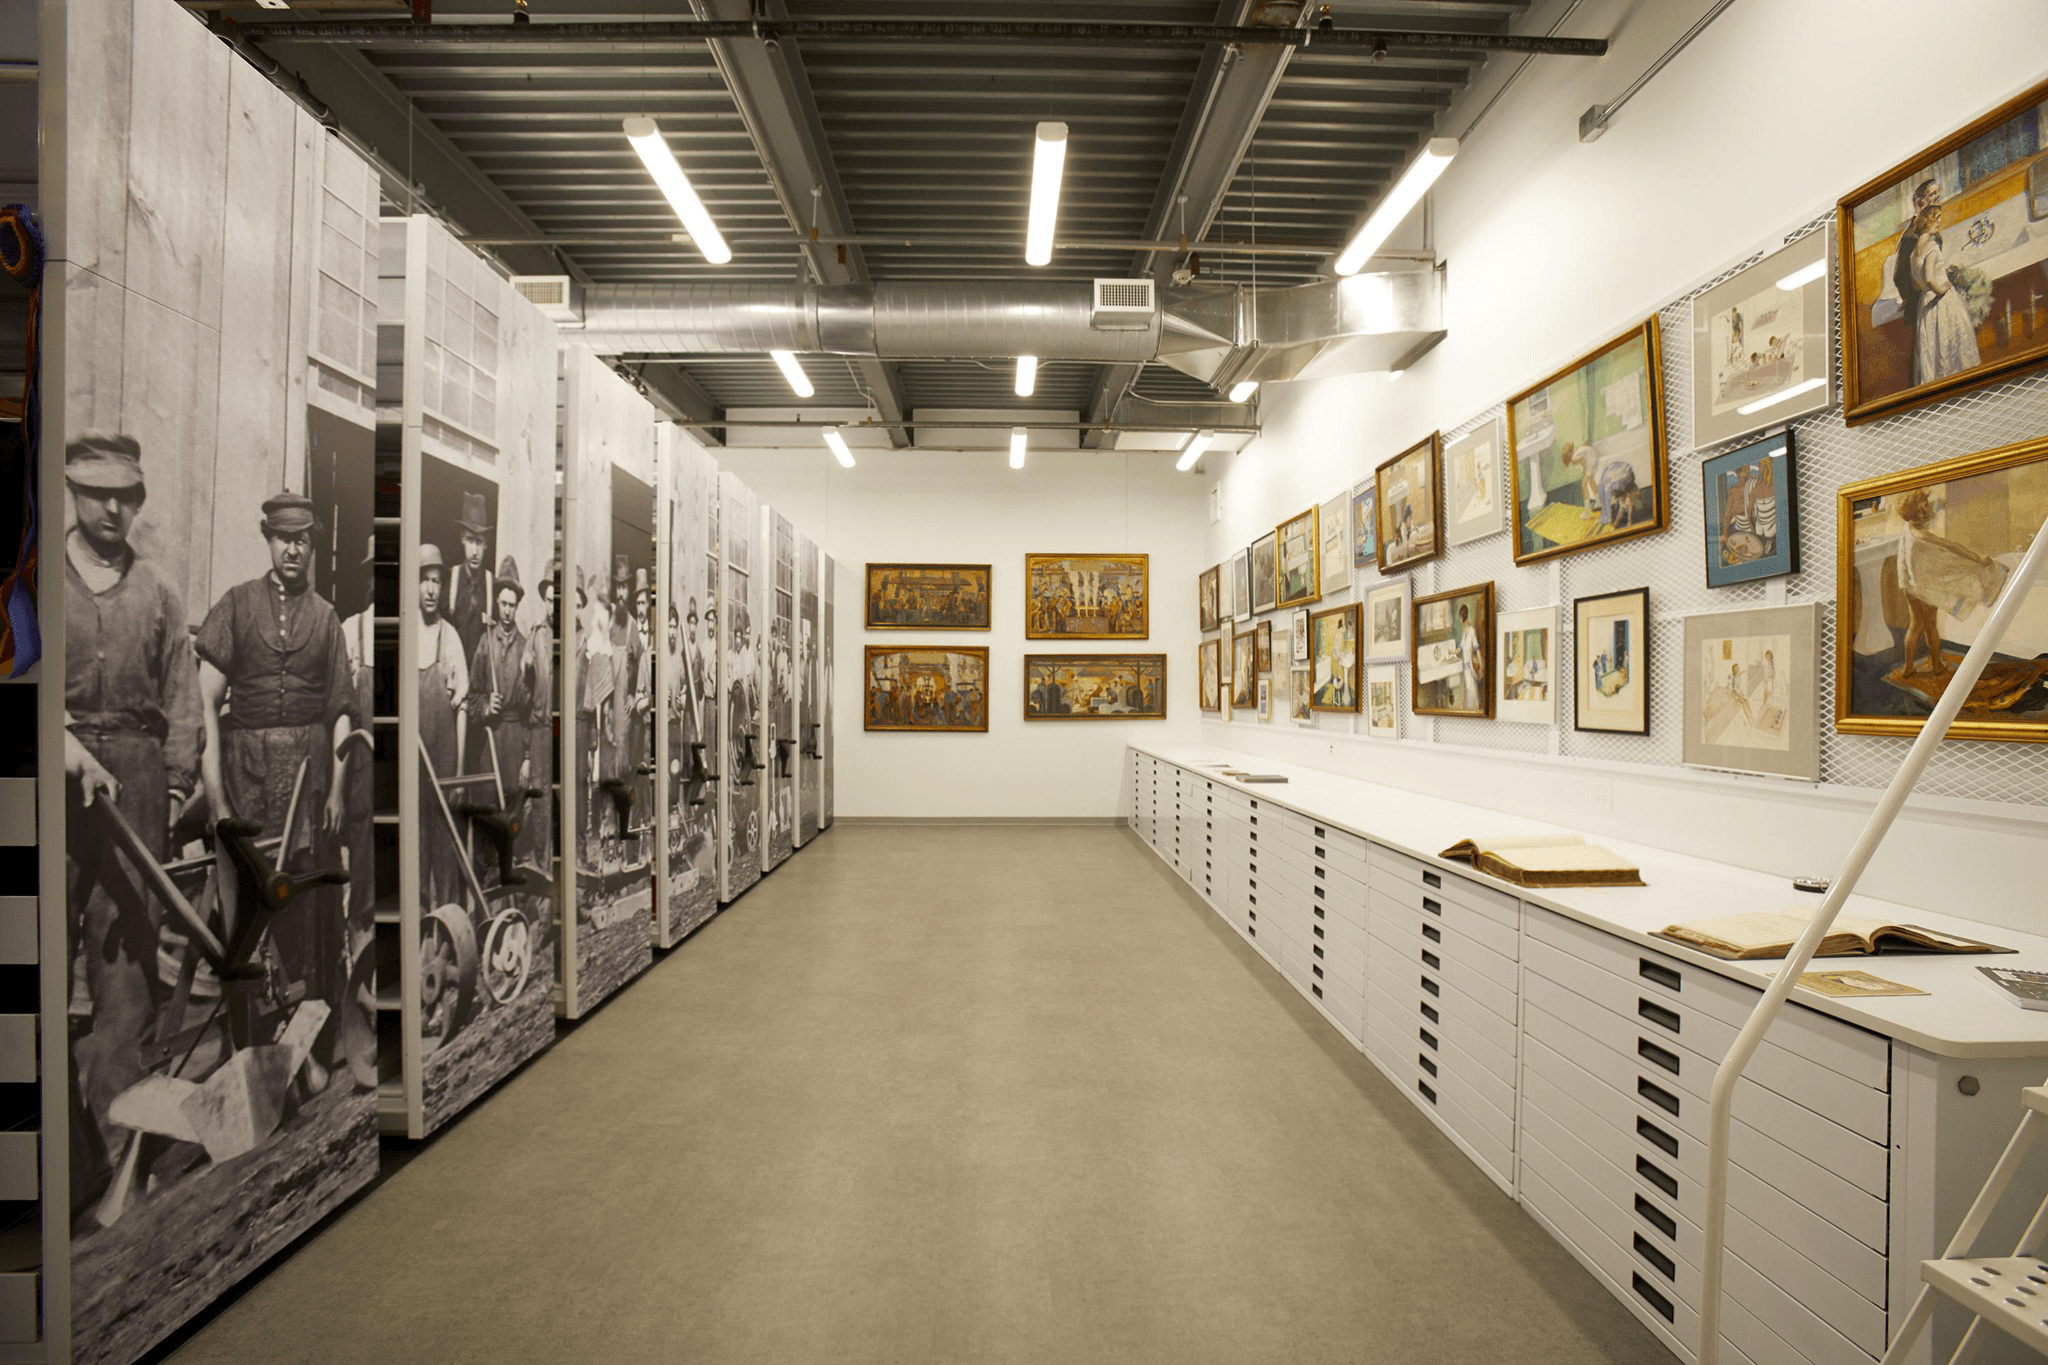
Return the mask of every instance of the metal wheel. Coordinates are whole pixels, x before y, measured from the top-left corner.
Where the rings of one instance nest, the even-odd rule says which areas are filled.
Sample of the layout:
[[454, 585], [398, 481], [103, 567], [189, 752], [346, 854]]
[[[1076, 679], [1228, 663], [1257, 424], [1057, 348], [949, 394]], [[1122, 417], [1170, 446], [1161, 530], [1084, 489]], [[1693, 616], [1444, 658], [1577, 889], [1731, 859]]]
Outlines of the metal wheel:
[[509, 1004], [521, 994], [527, 982], [531, 966], [532, 942], [529, 924], [523, 912], [516, 908], [508, 908], [493, 918], [486, 931], [483, 955], [483, 983], [490, 997], [497, 1004]]
[[424, 1051], [430, 1053], [454, 1038], [474, 1007], [478, 974], [478, 953], [474, 928], [466, 909], [449, 903], [431, 911], [423, 925], [420, 949], [422, 1042]]

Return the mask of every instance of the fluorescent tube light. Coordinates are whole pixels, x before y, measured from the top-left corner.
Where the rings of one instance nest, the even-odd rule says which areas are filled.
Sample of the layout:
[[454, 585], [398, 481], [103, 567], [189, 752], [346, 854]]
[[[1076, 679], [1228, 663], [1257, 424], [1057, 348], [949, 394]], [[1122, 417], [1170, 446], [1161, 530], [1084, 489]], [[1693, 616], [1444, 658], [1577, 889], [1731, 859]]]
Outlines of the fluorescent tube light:
[[1183, 449], [1176, 465], [1177, 471], [1185, 472], [1191, 469], [1214, 439], [1215, 433], [1210, 429], [1201, 429], [1194, 434]]
[[1334, 262], [1334, 270], [1340, 277], [1356, 274], [1414, 208], [1459, 150], [1459, 141], [1454, 138], [1432, 138]]
[[823, 429], [823, 438], [832, 451], [840, 465], [851, 470], [855, 465], [855, 460], [839, 428], [835, 426], [828, 426]]
[[1388, 383], [1398, 382], [1402, 378], [1405, 373], [1405, 369], [1392, 369], [1387, 372]]
[[1047, 121], [1037, 124], [1025, 256], [1028, 265], [1045, 266], [1051, 259], [1054, 227], [1057, 217], [1063, 168], [1067, 149], [1068, 127], [1064, 122]]
[[794, 353], [786, 350], [771, 350], [769, 354], [798, 398], [808, 399], [814, 396], [815, 388], [800, 365]]
[[623, 128], [629, 141], [689, 232], [693, 241], [706, 260], [714, 264], [726, 264], [732, 259], [732, 252], [670, 150], [654, 119], [642, 115], [624, 119]]
[[1776, 288], [1788, 292], [1796, 291], [1806, 285], [1822, 278], [1826, 274], [1827, 263], [1824, 257], [1775, 281]]
[[1031, 397], [1034, 392], [1039, 359], [1033, 355], [1021, 355], [1017, 358], [1015, 384], [1015, 393], [1021, 397]]
[[1826, 382], [1825, 377], [1817, 377], [1737, 408], [1737, 414], [1743, 416], [1752, 414], [1823, 386]]
[[1228, 401], [1235, 403], [1243, 403], [1250, 399], [1260, 386], [1259, 381], [1253, 380], [1243, 380], [1234, 385], [1228, 392]]
[[1027, 429], [1021, 426], [1011, 428], [1009, 451], [1009, 466], [1013, 469], [1022, 469], [1025, 463], [1027, 442]]

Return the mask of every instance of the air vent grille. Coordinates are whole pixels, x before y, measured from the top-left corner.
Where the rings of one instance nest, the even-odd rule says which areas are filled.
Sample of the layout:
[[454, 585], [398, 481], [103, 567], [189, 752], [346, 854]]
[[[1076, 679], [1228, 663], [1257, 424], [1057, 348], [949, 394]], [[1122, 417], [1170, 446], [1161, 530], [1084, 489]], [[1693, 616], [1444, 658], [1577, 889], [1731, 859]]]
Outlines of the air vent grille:
[[1116, 330], [1139, 330], [1150, 326], [1157, 310], [1153, 282], [1149, 279], [1095, 279], [1093, 283], [1093, 305], [1090, 322], [1094, 328]]

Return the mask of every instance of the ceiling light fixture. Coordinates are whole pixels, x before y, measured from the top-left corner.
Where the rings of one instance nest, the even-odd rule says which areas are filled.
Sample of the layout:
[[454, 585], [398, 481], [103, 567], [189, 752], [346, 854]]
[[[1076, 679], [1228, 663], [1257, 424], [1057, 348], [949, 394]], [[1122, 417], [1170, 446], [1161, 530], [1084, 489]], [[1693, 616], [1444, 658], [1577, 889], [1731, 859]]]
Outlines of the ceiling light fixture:
[[814, 386], [805, 373], [793, 352], [785, 350], [771, 350], [769, 354], [798, 398], [809, 399], [815, 394]]
[[1034, 355], [1019, 355], [1016, 362], [1015, 392], [1018, 397], [1031, 397], [1034, 393], [1039, 359]]
[[1214, 439], [1215, 433], [1210, 429], [1202, 429], [1193, 434], [1183, 449], [1176, 465], [1177, 471], [1185, 472], [1191, 469]]
[[1009, 451], [1009, 465], [1011, 469], [1022, 469], [1025, 465], [1027, 441], [1027, 429], [1021, 425], [1011, 428]]
[[855, 461], [839, 427], [828, 426], [823, 429], [823, 437], [841, 466], [850, 469], [854, 467]]
[[1777, 289], [1788, 292], [1796, 291], [1806, 285], [1822, 278], [1826, 272], [1827, 261], [1823, 258], [1778, 279], [1775, 283]]
[[1043, 266], [1050, 262], [1068, 137], [1068, 126], [1063, 122], [1048, 121], [1037, 124], [1025, 256], [1028, 265]]
[[1228, 400], [1232, 403], [1243, 403], [1250, 399], [1260, 386], [1260, 382], [1255, 380], [1243, 380], [1234, 385], [1228, 392]]
[[1828, 381], [1823, 377], [1817, 377], [1737, 408], [1737, 414], [1743, 416], [1752, 414], [1823, 386]]
[[1424, 149], [1361, 227], [1333, 264], [1338, 276], [1355, 275], [1414, 208], [1442, 173], [1459, 149], [1458, 138], [1430, 138]]
[[727, 264], [732, 258], [732, 251], [713, 222], [707, 210], [670, 150], [655, 120], [644, 116], [633, 116], [623, 120], [624, 131], [630, 143], [690, 234], [691, 238], [705, 259], [714, 264]]
[[1405, 369], [1392, 369], [1387, 372], [1388, 383], [1398, 382], [1402, 378], [1405, 373]]

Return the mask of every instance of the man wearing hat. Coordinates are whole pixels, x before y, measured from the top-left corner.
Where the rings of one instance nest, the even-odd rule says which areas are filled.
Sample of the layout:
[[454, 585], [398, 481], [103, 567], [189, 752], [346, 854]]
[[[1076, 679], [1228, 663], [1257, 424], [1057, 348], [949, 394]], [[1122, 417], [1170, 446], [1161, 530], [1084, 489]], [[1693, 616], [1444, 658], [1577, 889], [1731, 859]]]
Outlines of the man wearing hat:
[[528, 640], [518, 627], [518, 609], [525, 593], [514, 558], [505, 556], [495, 578], [496, 619], [470, 659], [467, 709], [472, 734], [481, 733], [485, 750], [477, 766], [481, 772], [489, 763], [496, 775], [503, 803], [508, 809], [520, 806], [523, 789], [535, 785], [528, 759], [528, 744], [535, 702], [534, 671]]
[[443, 593], [443, 613], [454, 626], [462, 642], [465, 659], [471, 658], [489, 627], [493, 597], [485, 558], [490, 527], [486, 499], [480, 492], [462, 494], [462, 515], [458, 521], [462, 558], [447, 575]]
[[447, 781], [463, 772], [464, 742], [463, 713], [470, 690], [469, 669], [460, 634], [442, 612], [446, 565], [440, 546], [425, 543], [420, 547], [418, 595], [421, 622], [417, 656], [420, 742], [432, 767], [432, 779], [423, 765], [420, 775], [420, 804], [422, 864], [430, 907], [464, 902], [459, 849], [440, 801], [454, 802], [445, 786], [438, 797], [431, 780]]
[[[556, 759], [554, 730], [557, 610], [561, 564], [554, 558], [535, 590], [541, 605], [539, 617], [527, 636], [527, 656], [531, 674], [532, 697], [526, 753], [534, 785], [545, 790], [554, 780]], [[552, 867], [552, 800], [544, 796], [530, 805], [518, 844], [520, 862], [545, 872]], [[545, 926], [535, 926], [537, 936]]]
[[[88, 435], [67, 444], [65, 470], [74, 520], [64, 539], [67, 753], [75, 743], [81, 780], [71, 784], [76, 807], [110, 799], [159, 862], [167, 852], [169, 832], [197, 785], [201, 725], [198, 679], [182, 597], [152, 564], [136, 555], [128, 539], [146, 496], [138, 441], [122, 435]], [[107, 1105], [144, 1074], [139, 1048], [157, 1006], [155, 976], [158, 927], [163, 914], [99, 820], [87, 816], [67, 821], [67, 849], [74, 879], [71, 903], [83, 918], [78, 942], [93, 1010], [91, 1031], [77, 1046], [87, 1105], [99, 1131], [80, 1135], [104, 1144], [75, 1169], [74, 1187], [89, 1201], [109, 1174], [108, 1160], [124, 1133], [107, 1125]]]

